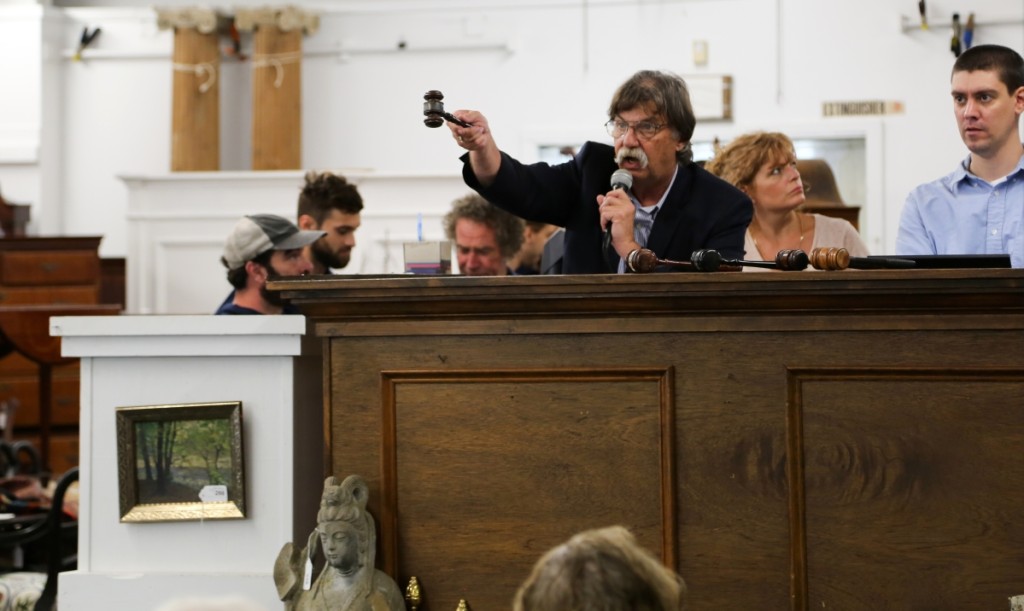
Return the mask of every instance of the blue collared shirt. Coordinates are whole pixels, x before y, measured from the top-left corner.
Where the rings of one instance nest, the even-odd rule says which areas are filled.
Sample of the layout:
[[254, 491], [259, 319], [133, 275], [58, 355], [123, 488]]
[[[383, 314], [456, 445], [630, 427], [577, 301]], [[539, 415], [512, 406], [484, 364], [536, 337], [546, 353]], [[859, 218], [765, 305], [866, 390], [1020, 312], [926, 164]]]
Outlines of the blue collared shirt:
[[1024, 268], [1024, 155], [1004, 180], [992, 184], [968, 172], [971, 157], [969, 156], [954, 172], [938, 180], [919, 186], [910, 193], [902, 211], [896, 244], [896, 255], [933, 254], [1009, 254], [1014, 268]]

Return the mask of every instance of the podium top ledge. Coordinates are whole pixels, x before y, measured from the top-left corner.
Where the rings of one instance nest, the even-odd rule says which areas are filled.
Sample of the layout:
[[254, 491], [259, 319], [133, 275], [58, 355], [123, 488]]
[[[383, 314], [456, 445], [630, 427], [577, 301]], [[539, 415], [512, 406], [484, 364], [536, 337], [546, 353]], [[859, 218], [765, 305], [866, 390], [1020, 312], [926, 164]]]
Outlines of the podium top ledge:
[[306, 334], [306, 318], [300, 315], [259, 316], [175, 315], [119, 315], [115, 316], [53, 316], [50, 321], [50, 335], [65, 337], [106, 337], [145, 336], [155, 337], [206, 336], [300, 336]]

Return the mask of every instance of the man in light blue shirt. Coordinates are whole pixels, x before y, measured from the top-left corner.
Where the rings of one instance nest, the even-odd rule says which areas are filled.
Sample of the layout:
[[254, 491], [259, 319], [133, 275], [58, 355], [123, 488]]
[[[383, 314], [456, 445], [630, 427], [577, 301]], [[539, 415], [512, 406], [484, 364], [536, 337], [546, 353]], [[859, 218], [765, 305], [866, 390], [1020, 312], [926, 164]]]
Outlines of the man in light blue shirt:
[[1019, 132], [1020, 117], [1024, 111], [1024, 59], [1012, 49], [996, 45], [981, 45], [964, 52], [955, 62], [951, 80], [954, 111], [961, 137], [971, 153], [954, 172], [938, 180], [919, 186], [908, 195], [901, 217], [896, 246], [898, 255], [931, 254], [1010, 254], [1012, 267], [1024, 267], [1024, 151]]

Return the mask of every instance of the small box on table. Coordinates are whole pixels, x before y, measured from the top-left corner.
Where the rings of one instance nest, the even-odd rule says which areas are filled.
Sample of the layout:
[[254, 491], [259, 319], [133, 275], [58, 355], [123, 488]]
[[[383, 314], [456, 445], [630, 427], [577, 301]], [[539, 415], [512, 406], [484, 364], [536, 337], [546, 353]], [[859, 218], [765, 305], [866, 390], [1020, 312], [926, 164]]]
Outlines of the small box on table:
[[429, 275], [446, 275], [451, 273], [451, 241], [419, 241], [404, 243], [404, 267], [406, 273]]

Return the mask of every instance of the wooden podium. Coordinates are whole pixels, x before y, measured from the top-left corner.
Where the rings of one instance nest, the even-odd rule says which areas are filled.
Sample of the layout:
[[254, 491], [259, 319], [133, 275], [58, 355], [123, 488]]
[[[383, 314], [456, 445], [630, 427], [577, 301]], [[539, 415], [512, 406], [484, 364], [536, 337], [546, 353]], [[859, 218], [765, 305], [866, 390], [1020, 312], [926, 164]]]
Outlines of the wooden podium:
[[454, 610], [460, 598], [479, 610], [509, 608], [514, 591], [541, 553], [582, 529], [622, 523], [687, 579], [691, 609], [998, 609], [1024, 590], [1024, 502], [1024, 270], [926, 270], [751, 274], [734, 273], [605, 276], [312, 278], [273, 283], [295, 301], [325, 344], [325, 463], [334, 475], [362, 474], [371, 485], [371, 508], [380, 526], [378, 565], [403, 586], [416, 575], [427, 611]]

